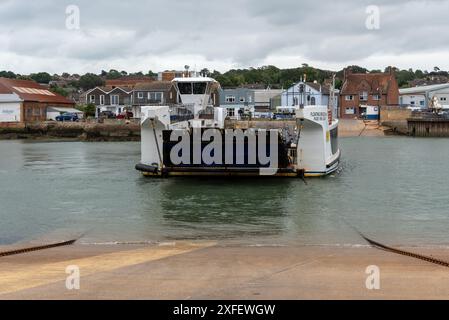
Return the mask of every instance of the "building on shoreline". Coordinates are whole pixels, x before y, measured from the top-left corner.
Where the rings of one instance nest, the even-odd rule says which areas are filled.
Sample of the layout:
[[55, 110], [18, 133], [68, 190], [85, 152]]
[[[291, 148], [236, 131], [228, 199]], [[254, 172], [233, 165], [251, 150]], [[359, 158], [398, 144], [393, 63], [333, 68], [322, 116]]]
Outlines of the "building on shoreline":
[[[281, 98], [281, 106], [296, 106], [301, 104], [305, 106], [312, 105], [324, 105], [331, 106], [331, 87], [329, 86], [322, 85], [316, 82], [309, 82], [299, 81], [289, 88], [282, 93]], [[338, 110], [338, 100], [339, 91], [335, 89], [334, 92], [334, 100], [332, 105], [334, 106], [333, 114], [334, 118], [338, 116], [337, 110]]]
[[239, 119], [242, 114], [250, 114], [257, 117], [270, 117], [276, 106], [276, 98], [284, 91], [280, 89], [261, 88], [253, 85], [249, 85], [244, 87], [220, 89], [219, 93], [221, 106], [226, 107], [228, 117], [235, 119]]
[[141, 106], [154, 105], [172, 105], [178, 103], [178, 96], [175, 87], [171, 81], [155, 81], [153, 82], [139, 83], [135, 85], [132, 91], [132, 110], [134, 118], [140, 118], [140, 110]]
[[397, 106], [399, 103], [399, 90], [397, 81], [391, 66], [388, 73], [352, 73], [351, 69], [346, 69], [344, 73], [344, 79], [339, 98], [340, 118], [364, 118], [368, 107], [375, 107], [380, 108], [384, 106]]
[[440, 84], [423, 86], [414, 87], [410, 88], [399, 89], [399, 102], [400, 106], [407, 107], [417, 108], [422, 109], [429, 109], [432, 100], [435, 96], [444, 109], [449, 109], [449, 82], [444, 84]]
[[102, 112], [109, 111], [117, 115], [127, 109], [131, 109], [132, 105], [132, 89], [125, 87], [96, 87], [86, 92], [86, 104], [92, 104], [96, 106], [96, 118]]
[[0, 78], [0, 122], [28, 122], [43, 121], [47, 120], [47, 113], [50, 108], [56, 108], [62, 112], [69, 112], [74, 109], [75, 103], [61, 95], [50, 91], [45, 87], [31, 80], [21, 80], [5, 78]]

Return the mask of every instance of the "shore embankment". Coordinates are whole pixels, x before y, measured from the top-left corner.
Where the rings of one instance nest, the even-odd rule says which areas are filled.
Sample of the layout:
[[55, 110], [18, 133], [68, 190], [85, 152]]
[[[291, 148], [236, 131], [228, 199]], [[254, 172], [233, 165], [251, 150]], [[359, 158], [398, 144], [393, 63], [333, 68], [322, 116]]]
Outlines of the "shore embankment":
[[7, 125], [3, 124], [0, 128], [0, 139], [42, 139], [46, 140], [57, 139], [70, 139], [84, 141], [140, 141], [140, 126], [138, 122], [113, 120], [115, 121], [104, 121], [103, 123], [93, 122], [59, 122], [51, 121], [35, 123], [16, 123]]
[[[148, 245], [86, 245], [80, 244], [0, 258], [0, 299], [239, 299], [446, 299], [449, 295], [449, 280], [446, 267], [365, 246], [351, 247], [315, 246], [260, 246], [206, 242], [175, 241]], [[66, 286], [67, 266], [78, 266], [81, 275], [79, 290], [68, 290]], [[408, 250], [448, 260], [449, 250], [442, 248], [423, 248], [415, 247]], [[372, 281], [373, 270], [378, 270], [378, 283]]]
[[[102, 123], [96, 122], [59, 122], [51, 121], [36, 123], [22, 123], [0, 124], [0, 139], [23, 139], [46, 140], [59, 140], [92, 141], [140, 141], [140, 125], [138, 121], [115, 120], [109, 120]], [[346, 137], [369, 136], [383, 136], [387, 134], [394, 134], [400, 132], [388, 126], [379, 125], [377, 121], [371, 121], [351, 119], [340, 119], [339, 126], [339, 137]], [[245, 121], [227, 120], [227, 125], [232, 128], [237, 128], [244, 129], [254, 127], [261, 127], [269, 129], [283, 128], [288, 127], [293, 129], [295, 125], [295, 121], [280, 121], [258, 120]]]

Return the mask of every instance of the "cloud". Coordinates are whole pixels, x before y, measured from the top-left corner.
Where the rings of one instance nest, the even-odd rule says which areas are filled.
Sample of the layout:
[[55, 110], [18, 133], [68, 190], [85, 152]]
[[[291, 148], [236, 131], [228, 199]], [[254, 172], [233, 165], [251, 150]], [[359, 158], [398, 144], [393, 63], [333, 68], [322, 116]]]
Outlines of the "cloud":
[[[321, 1], [303, 0], [262, 1], [258, 0], [224, 1], [191, 0], [151, 1], [138, 0], [130, 2], [109, 0], [42, 0], [33, 2], [24, 0], [3, 0], [0, 4], [0, 68], [25, 73], [47, 70], [53, 72], [98, 72], [102, 69], [113, 68], [131, 71], [181, 68], [186, 64], [223, 70], [233, 67], [245, 67], [271, 63], [285, 67], [293, 67], [305, 62], [323, 67], [338, 68], [354, 63], [363, 63], [369, 67], [382, 67], [391, 64], [400, 66], [405, 60], [414, 63], [406, 67], [432, 68], [438, 62], [441, 68], [449, 69], [449, 63], [443, 58], [449, 51], [449, 22], [447, 15], [449, 4], [448, 0], [418, 1], [357, 0], [343, 1], [325, 0]], [[68, 30], [65, 26], [66, 17], [65, 9], [70, 3], [80, 7], [80, 30]], [[374, 4], [380, 8], [380, 30], [368, 30], [365, 25], [367, 17], [366, 7]]]

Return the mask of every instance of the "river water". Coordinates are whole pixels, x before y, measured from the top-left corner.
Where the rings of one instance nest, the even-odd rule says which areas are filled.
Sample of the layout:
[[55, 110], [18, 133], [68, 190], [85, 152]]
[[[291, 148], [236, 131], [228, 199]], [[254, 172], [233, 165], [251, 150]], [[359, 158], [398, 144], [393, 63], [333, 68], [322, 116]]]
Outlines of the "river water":
[[212, 239], [222, 241], [234, 241], [251, 244], [360, 245], [366, 244], [348, 224], [352, 225], [372, 238], [394, 245], [449, 245], [449, 140], [399, 137], [359, 137], [339, 139], [342, 153], [341, 171], [329, 177], [308, 179], [306, 184], [300, 179], [250, 179], [184, 178], [155, 179], [142, 177], [134, 168], [140, 157], [140, 144], [133, 142], [52, 142], [0, 141], [0, 245], [30, 240], [55, 234], [59, 237], [83, 233], [82, 243], [92, 243], [159, 241], [170, 241], [174, 239]]

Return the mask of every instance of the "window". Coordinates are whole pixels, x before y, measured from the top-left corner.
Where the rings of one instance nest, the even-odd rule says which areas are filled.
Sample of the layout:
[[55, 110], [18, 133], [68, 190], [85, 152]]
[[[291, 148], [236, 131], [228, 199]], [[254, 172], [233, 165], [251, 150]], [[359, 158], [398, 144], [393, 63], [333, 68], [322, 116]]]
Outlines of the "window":
[[310, 100], [311, 105], [316, 105], [316, 98], [315, 97], [311, 97], [311, 102]]
[[415, 101], [410, 101], [411, 106], [412, 105], [415, 105]]
[[248, 96], [248, 102], [251, 103], [252, 101], [252, 97], [250, 96]]
[[355, 113], [355, 108], [353, 107], [346, 107], [345, 110], [345, 114], [350, 115], [356, 114]]
[[111, 105], [119, 105], [119, 95], [112, 95], [111, 98]]
[[104, 105], [105, 103], [105, 96], [104, 95], [100, 95], [100, 105]]
[[40, 108], [34, 108], [33, 111], [33, 115], [36, 116], [40, 116], [41, 112], [40, 113]]
[[138, 92], [138, 99], [143, 99], [144, 95], [144, 93], [142, 92]]
[[95, 103], [95, 95], [90, 95], [90, 103]]
[[440, 101], [447, 101], [447, 98], [445, 97], [440, 97]]
[[373, 100], [379, 101], [380, 99], [380, 95], [379, 94], [375, 94], [371, 97], [373, 97]]
[[232, 108], [228, 108], [227, 111], [227, 115], [230, 117], [234, 117], [235, 115], [235, 110]]
[[206, 82], [196, 82], [198, 83], [193, 83], [193, 93], [196, 94], [205, 94], [206, 90], [207, 84]]
[[424, 106], [425, 105], [425, 101], [423, 100], [420, 101], [420, 106]]
[[365, 92], [361, 92], [359, 95], [360, 102], [361, 101], [367, 101], [368, 99], [368, 92], [364, 91]]
[[162, 93], [160, 92], [148, 92], [148, 100], [150, 100], [150, 102], [157, 103], [161, 103], [162, 101]]
[[192, 83], [188, 82], [179, 82], [178, 85], [179, 90], [180, 94], [192, 94]]
[[225, 101], [228, 103], [234, 103], [235, 101], [235, 96], [234, 96], [229, 95], [225, 97]]
[[244, 103], [245, 101], [245, 97], [240, 97], [239, 100], [239, 102]]
[[354, 100], [354, 96], [352, 95], [346, 95], [345, 98], [346, 101], [353, 101]]

